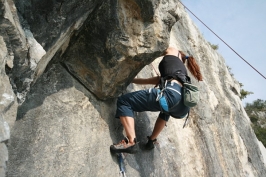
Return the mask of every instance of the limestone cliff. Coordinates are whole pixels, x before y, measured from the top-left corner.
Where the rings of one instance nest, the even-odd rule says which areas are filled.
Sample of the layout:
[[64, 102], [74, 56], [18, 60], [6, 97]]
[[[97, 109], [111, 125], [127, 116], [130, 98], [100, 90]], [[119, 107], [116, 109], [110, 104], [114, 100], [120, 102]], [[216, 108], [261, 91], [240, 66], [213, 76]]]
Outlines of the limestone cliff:
[[119, 169], [116, 157], [109, 152], [109, 145], [122, 139], [122, 127], [118, 119], [114, 119], [117, 96], [123, 93], [149, 88], [130, 84], [133, 77], [147, 77], [154, 76], [163, 50], [171, 45], [191, 54], [196, 58], [202, 70], [204, 82], [193, 81], [201, 90], [199, 105], [192, 109], [188, 126], [183, 129], [184, 120], [172, 118], [158, 138], [159, 143], [153, 151], [145, 151], [142, 147], [146, 140], [146, 135], [150, 135], [158, 113], [146, 112], [135, 114], [137, 138], [140, 143], [140, 153], [125, 156], [127, 176], [216, 176], [252, 176], [261, 177], [266, 174], [266, 168], [258, 141], [251, 127], [249, 119], [239, 99], [239, 83], [230, 75], [222, 56], [214, 51], [195, 26], [178, 0], [97, 0], [72, 0], [68, 1], [58, 0], [36, 0], [32, 1], [10, 0], [0, 0], [0, 7], [0, 122], [0, 176], [15, 176], [119, 176]]

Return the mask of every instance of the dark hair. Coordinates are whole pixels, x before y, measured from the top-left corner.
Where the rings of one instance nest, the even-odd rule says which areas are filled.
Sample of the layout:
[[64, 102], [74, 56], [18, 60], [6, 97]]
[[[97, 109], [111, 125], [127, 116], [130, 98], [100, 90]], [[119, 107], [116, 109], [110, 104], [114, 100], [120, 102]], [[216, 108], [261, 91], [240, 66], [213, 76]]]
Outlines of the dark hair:
[[202, 75], [200, 69], [193, 56], [188, 56], [188, 59], [186, 56], [184, 53], [185, 52], [180, 51], [181, 57], [184, 64], [185, 64], [187, 60], [187, 64], [186, 64], [188, 69], [191, 73], [198, 81], [202, 81], [203, 80]]

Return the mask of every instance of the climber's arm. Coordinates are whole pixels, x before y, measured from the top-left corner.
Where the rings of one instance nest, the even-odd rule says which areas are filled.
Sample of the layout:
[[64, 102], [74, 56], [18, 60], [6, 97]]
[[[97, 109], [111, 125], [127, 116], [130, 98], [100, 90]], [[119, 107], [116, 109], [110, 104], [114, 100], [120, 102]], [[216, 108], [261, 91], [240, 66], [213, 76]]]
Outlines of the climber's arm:
[[132, 83], [137, 84], [146, 84], [157, 85], [158, 84], [160, 80], [160, 76], [155, 76], [157, 77], [145, 78], [134, 78], [132, 82]]

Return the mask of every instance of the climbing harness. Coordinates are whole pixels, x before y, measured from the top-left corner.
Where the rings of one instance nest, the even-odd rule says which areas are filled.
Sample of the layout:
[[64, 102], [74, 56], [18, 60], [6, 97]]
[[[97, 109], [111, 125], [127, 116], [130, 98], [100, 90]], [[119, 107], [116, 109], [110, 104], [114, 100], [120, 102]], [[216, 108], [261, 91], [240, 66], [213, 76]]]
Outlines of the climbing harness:
[[119, 175], [121, 177], [126, 177], [125, 169], [124, 162], [124, 158], [122, 153], [118, 153], [117, 156], [119, 167], [120, 170]]
[[[168, 106], [167, 101], [163, 94], [166, 88], [174, 91], [181, 95], [182, 94], [178, 91], [170, 87], [167, 88], [167, 84], [168, 80], [164, 80], [164, 78], [161, 78], [161, 82], [164, 83], [164, 86], [160, 86], [160, 89], [157, 89], [157, 96], [156, 101], [159, 101], [161, 109], [161, 111], [167, 114], [169, 114], [169, 110], [170, 108]], [[197, 102], [192, 104], [191, 105], [191, 100], [195, 101], [194, 100], [194, 95], [192, 100], [191, 98], [192, 98], [191, 96], [189, 100], [185, 101], [190, 103], [188, 105], [186, 104], [188, 107], [192, 107], [196, 105]], [[189, 121], [189, 115], [190, 111], [188, 111], [188, 114], [186, 116], [185, 123], [184, 121], [183, 128], [185, 128], [186, 127]], [[187, 84], [191, 85], [190, 77], [188, 76], [186, 76], [186, 78]], [[151, 62], [151, 64], [153, 68], [159, 77], [159, 75], [158, 73], [152, 64]], [[185, 93], [187, 92], [183, 93], [183, 96], [187, 94]], [[186, 59], [188, 59], [188, 56], [186, 56]], [[191, 93], [190, 90], [189, 89], [189, 93]], [[194, 92], [195, 91], [193, 89], [192, 92]], [[199, 97], [197, 94], [197, 98]], [[195, 89], [194, 87], [196, 86], [193, 86], [194, 89]], [[198, 91], [197, 87], [196, 90]], [[190, 96], [192, 95], [190, 94], [189, 94]], [[185, 88], [184, 90], [186, 90]]]
[[[181, 95], [182, 94], [178, 91], [172, 88], [166, 87], [167, 83], [167, 81], [166, 79], [165, 86], [161, 89], [163, 90], [157, 89], [157, 96], [156, 101], [159, 101], [161, 107], [161, 111], [167, 114], [169, 114], [169, 110], [170, 108], [168, 106], [167, 101], [163, 94], [163, 93], [166, 89], [170, 89], [176, 92]], [[184, 129], [188, 123], [189, 117], [190, 110], [189, 112], [188, 110], [188, 115], [187, 113], [185, 121], [183, 127]]]
[[178, 91], [170, 87], [167, 87], [167, 82], [168, 82], [166, 79], [164, 87], [160, 90], [161, 89], [157, 89], [157, 96], [156, 101], [159, 101], [160, 105], [162, 109], [162, 112], [164, 112], [168, 114], [170, 108], [169, 107], [167, 103], [167, 101], [164, 95], [163, 94], [166, 89], [169, 89], [176, 92], [180, 95], [182, 94]]
[[161, 108], [163, 112], [168, 112], [169, 110], [169, 109], [165, 96], [164, 97], [163, 93], [166, 88], [167, 82], [166, 80], [164, 88], [160, 90], [161, 89], [157, 89], [157, 96], [156, 101], [159, 101]]

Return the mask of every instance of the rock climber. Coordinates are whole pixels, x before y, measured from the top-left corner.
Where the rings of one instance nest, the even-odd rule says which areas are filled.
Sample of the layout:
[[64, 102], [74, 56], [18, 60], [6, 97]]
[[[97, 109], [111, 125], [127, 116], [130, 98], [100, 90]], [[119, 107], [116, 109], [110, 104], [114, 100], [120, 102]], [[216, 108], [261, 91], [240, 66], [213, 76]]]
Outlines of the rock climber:
[[[159, 103], [156, 99], [158, 95], [158, 88], [149, 88], [151, 89], [137, 91], [125, 94], [119, 97], [118, 98], [117, 103], [116, 118], [119, 118], [125, 130], [126, 137], [121, 141], [117, 144], [111, 145], [110, 148], [111, 152], [119, 153], [123, 152], [135, 154], [138, 150], [138, 145], [136, 137], [135, 128], [134, 112], [153, 111], [151, 112], [160, 111], [159, 115], [156, 121], [152, 134], [148, 138], [145, 148], [149, 150], [153, 149], [158, 136], [165, 126], [170, 116], [170, 115], [161, 112], [161, 108]], [[166, 81], [167, 88], [164, 92], [169, 107], [176, 106], [174, 113], [175, 117], [184, 118], [187, 114], [189, 110], [189, 107], [185, 106], [182, 100], [182, 96], [183, 76], [187, 75], [187, 70], [184, 63], [187, 63], [187, 67], [191, 73], [198, 81], [202, 81], [202, 77], [200, 69], [193, 56], [187, 56], [182, 52], [173, 47], [170, 47], [165, 50], [163, 58], [159, 64], [159, 68], [160, 76], [148, 78], [134, 78], [132, 83], [137, 84], [147, 84], [162, 85], [162, 79], [163, 77]]]

